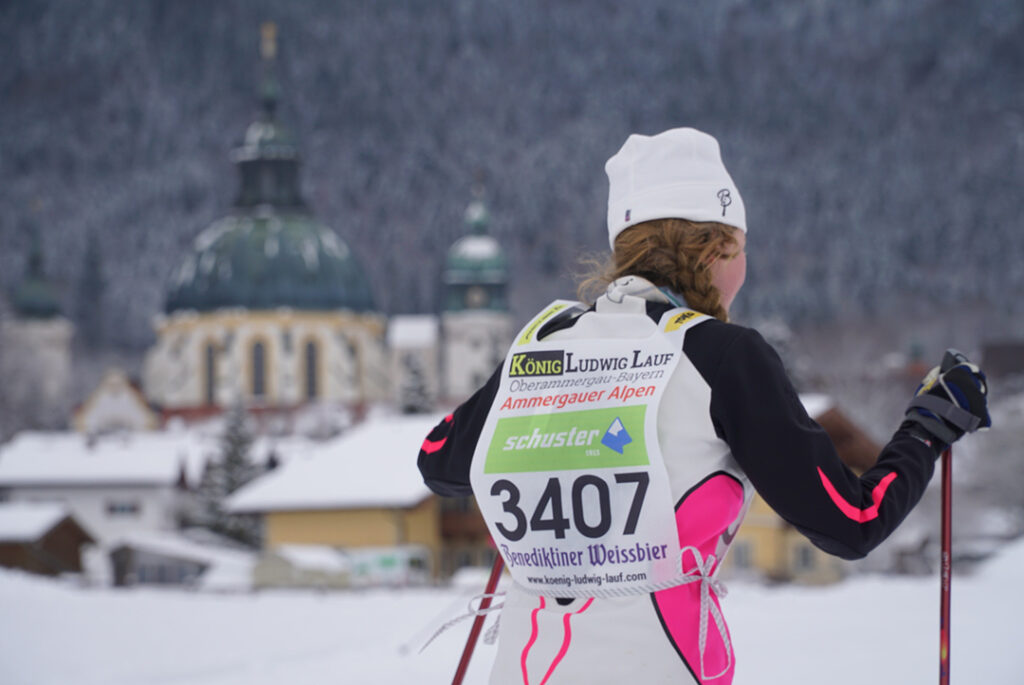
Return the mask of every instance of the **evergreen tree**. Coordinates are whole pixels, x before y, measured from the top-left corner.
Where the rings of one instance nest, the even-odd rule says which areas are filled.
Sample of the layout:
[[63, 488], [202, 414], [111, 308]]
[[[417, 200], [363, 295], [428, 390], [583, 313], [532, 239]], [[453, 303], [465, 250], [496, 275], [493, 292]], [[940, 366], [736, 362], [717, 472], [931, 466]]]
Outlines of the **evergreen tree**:
[[227, 412], [224, 432], [220, 438], [221, 460], [224, 476], [225, 495], [229, 495], [251, 480], [256, 475], [255, 470], [249, 455], [253, 441], [253, 436], [247, 424], [247, 413], [240, 403], [236, 403]]
[[253, 441], [253, 436], [247, 424], [247, 414], [241, 404], [234, 404], [226, 415], [225, 428], [220, 440], [220, 452], [207, 462], [198, 489], [199, 510], [196, 523], [228, 537], [252, 546], [258, 546], [260, 538], [259, 518], [253, 515], [231, 514], [225, 510], [226, 499], [237, 490], [256, 477], [263, 470], [251, 461], [250, 452]]
[[409, 414], [425, 412], [430, 410], [431, 404], [423, 369], [418, 357], [413, 354], [406, 354], [403, 358], [403, 367], [402, 384], [400, 390], [400, 404], [403, 413]]

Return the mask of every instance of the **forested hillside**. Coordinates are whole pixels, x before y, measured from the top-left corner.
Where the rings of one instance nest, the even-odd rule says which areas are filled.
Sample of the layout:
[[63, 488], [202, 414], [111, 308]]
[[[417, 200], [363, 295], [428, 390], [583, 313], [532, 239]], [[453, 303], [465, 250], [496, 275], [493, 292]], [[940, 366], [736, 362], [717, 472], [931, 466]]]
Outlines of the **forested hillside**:
[[380, 2], [363, 1], [23, 0], [0, 3], [0, 287], [9, 288], [21, 276], [32, 230], [45, 239], [45, 269], [61, 284], [66, 311], [81, 320], [95, 310], [85, 268], [90, 241], [100, 254], [102, 331], [106, 344], [139, 349], [152, 339], [150, 317], [161, 308], [166, 280], [198, 232], [229, 209], [237, 181], [228, 155], [257, 111], [259, 23], [272, 19], [279, 25], [283, 116], [301, 141], [305, 195], [318, 217], [346, 239], [368, 268], [379, 307], [389, 313], [433, 310], [444, 251], [465, 230], [461, 216], [478, 182], [492, 214], [492, 230], [510, 252], [516, 313], [523, 316], [548, 297], [571, 294], [566, 277], [581, 250], [604, 250], [605, 162], [631, 131], [647, 133], [688, 124], [714, 133], [748, 206], [750, 271], [737, 316], [780, 314], [797, 321], [913, 309], [917, 312], [986, 301], [1005, 314], [1024, 311], [1024, 245], [1019, 224], [1024, 213], [1024, 6], [1015, 0], [967, 3], [927, 0], [832, 2], [730, 0], [722, 2], [485, 0]]

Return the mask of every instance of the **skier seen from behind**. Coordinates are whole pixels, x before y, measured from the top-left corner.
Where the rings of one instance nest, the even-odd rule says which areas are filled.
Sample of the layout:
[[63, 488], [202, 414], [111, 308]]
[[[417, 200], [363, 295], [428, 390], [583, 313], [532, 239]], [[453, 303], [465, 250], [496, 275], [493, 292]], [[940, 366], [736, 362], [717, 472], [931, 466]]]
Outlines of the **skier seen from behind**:
[[827, 434], [806, 413], [776, 353], [755, 330], [728, 323], [728, 310], [745, 279], [747, 223], [742, 199], [722, 161], [716, 139], [692, 128], [679, 128], [653, 136], [632, 135], [605, 166], [609, 181], [608, 228], [613, 257], [585, 283], [607, 285], [604, 294], [591, 306], [556, 300], [527, 324], [490, 380], [429, 433], [417, 460], [426, 484], [440, 496], [474, 496], [513, 580], [501, 613], [498, 649], [490, 680], [494, 684], [624, 683], [731, 683], [736, 665], [721, 607], [717, 573], [755, 492], [820, 549], [845, 559], [861, 558], [887, 537], [919, 501], [942, 451], [969, 430], [990, 425], [984, 374], [964, 358], [925, 379], [901, 424], [870, 470], [858, 477], [841, 462]]

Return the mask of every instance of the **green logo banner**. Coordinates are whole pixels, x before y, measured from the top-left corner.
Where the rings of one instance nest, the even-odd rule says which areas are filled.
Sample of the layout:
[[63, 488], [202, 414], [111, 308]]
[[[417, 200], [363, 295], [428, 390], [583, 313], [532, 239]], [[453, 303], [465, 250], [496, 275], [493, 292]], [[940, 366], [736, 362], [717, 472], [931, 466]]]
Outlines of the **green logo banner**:
[[646, 404], [613, 408], [543, 414], [499, 419], [487, 453], [484, 472], [488, 474], [640, 466], [649, 464], [644, 435]]

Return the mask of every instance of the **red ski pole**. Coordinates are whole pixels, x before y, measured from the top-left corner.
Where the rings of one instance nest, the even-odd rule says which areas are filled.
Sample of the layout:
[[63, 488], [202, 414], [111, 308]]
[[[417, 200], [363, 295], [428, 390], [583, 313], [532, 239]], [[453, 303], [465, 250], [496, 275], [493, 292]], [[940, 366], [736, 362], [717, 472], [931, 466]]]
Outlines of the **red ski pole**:
[[[451, 685], [461, 685], [465, 675], [485, 618], [485, 614], [479, 613], [474, 619], [463, 653]], [[479, 610], [487, 609], [490, 605], [500, 577], [503, 570], [503, 560], [500, 554], [496, 554], [495, 560], [485, 589], [485, 595], [481, 601]]]
[[942, 453], [942, 507], [941, 530], [941, 586], [940, 609], [940, 685], [949, 685], [950, 679], [950, 596], [951, 574], [951, 516], [952, 496], [951, 483], [952, 451], [950, 446]]

